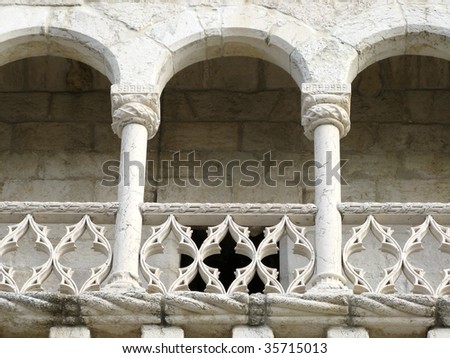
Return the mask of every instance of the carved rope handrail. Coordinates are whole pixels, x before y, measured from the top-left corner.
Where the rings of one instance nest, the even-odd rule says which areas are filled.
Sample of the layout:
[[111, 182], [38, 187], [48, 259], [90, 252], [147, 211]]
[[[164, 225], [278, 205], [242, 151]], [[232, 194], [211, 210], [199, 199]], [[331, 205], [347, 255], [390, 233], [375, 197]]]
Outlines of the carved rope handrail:
[[[294, 204], [264, 203], [144, 203], [141, 208], [144, 215], [155, 214], [258, 214], [279, 214], [312, 215], [316, 213], [318, 208], [313, 204]], [[20, 214], [37, 213], [48, 214], [55, 213], [78, 214], [102, 214], [113, 215], [117, 212], [119, 203], [115, 202], [56, 202], [12, 201], [4, 201], [0, 203], [0, 214], [4, 213], [9, 214]]]
[[264, 215], [277, 214], [287, 215], [291, 214], [300, 215], [314, 215], [317, 211], [317, 207], [313, 204], [294, 204], [264, 203], [144, 203], [142, 206], [142, 211], [144, 215], [153, 214], [254, 214]]
[[338, 208], [342, 215], [365, 215], [388, 214], [426, 215], [431, 215], [435, 214], [450, 215], [450, 203], [425, 203], [413, 202], [409, 203], [389, 202], [382, 203], [376, 202], [367, 202], [363, 203], [351, 202], [346, 202], [339, 204]]
[[0, 203], [0, 214], [28, 214], [32, 213], [47, 214], [75, 214], [92, 215], [96, 214], [115, 215], [118, 209], [118, 202], [39, 202], [29, 201], [31, 202], [23, 201], [4, 201]]
[[[118, 320], [137, 327], [143, 324], [163, 324], [186, 326], [202, 326], [206, 320], [209, 325], [238, 324], [247, 324], [252, 325], [269, 324], [275, 329], [281, 325], [302, 326], [307, 319], [314, 325], [332, 325], [333, 316], [339, 319], [345, 324], [370, 327], [375, 322], [376, 326], [381, 324], [394, 326], [398, 329], [412, 325], [428, 327], [439, 325], [448, 326], [450, 322], [449, 315], [450, 302], [449, 298], [418, 295], [396, 295], [374, 294], [351, 295], [347, 293], [321, 294], [285, 294], [251, 295], [240, 293], [229, 295], [193, 292], [186, 292], [167, 294], [151, 294], [131, 291], [126, 293], [99, 292], [82, 294], [77, 296], [46, 293], [0, 293], [0, 313], [5, 319], [0, 322], [0, 328], [6, 328], [17, 321], [23, 328], [30, 327], [35, 323], [48, 328], [55, 325], [86, 325], [92, 328], [118, 324]], [[326, 323], [320, 318], [326, 318]]]

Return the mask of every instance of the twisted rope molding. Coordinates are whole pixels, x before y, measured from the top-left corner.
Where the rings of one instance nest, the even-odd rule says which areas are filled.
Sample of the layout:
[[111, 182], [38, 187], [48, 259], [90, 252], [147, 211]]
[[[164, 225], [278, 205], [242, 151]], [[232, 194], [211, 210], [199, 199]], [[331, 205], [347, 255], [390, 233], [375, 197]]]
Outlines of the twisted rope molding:
[[71, 324], [84, 325], [95, 324], [96, 321], [116, 323], [122, 320], [138, 324], [167, 322], [172, 323], [194, 322], [202, 323], [207, 316], [211, 324], [221, 324], [224, 316], [229, 323], [262, 324], [267, 318], [299, 317], [299, 325], [303, 316], [342, 317], [351, 321], [351, 317], [387, 317], [426, 318], [435, 324], [450, 325], [450, 297], [439, 297], [416, 295], [363, 294], [359, 295], [335, 294], [262, 294], [250, 295], [241, 293], [230, 295], [193, 292], [184, 292], [176, 294], [148, 294], [144, 292], [113, 293], [109, 292], [97, 292], [75, 296], [71, 296], [54, 293], [32, 293], [28, 294], [0, 293], [0, 316], [5, 318], [0, 323], [0, 327], [7, 327], [17, 319], [22, 322], [47, 321], [51, 324]]
[[[143, 215], [156, 214], [281, 214], [314, 215], [317, 211], [317, 207], [313, 204], [286, 204], [230, 203], [144, 203], [141, 208]], [[54, 213], [73, 214], [96, 214], [115, 215], [120, 205], [116, 202], [26, 202], [6, 201], [0, 203], [0, 214], [27, 214], [31, 213], [50, 214]]]
[[281, 214], [314, 215], [317, 211], [317, 207], [313, 204], [276, 204], [268, 203], [266, 204], [254, 203], [173, 203], [163, 204], [165, 203], [144, 203], [141, 208], [143, 214], [146, 215], [154, 213], [163, 214]]
[[28, 214], [32, 213], [47, 214], [85, 214], [89, 215], [96, 214], [115, 215], [119, 206], [117, 202], [25, 202], [7, 201], [5, 202], [0, 202], [0, 214]]
[[355, 316], [367, 316], [367, 315], [388, 317], [397, 316], [401, 316], [434, 317], [438, 298], [432, 296], [420, 295], [397, 295], [375, 294], [350, 295], [349, 302], [350, 315]]
[[247, 315], [249, 311], [250, 296], [246, 294], [238, 293], [230, 295], [222, 294], [211, 294], [199, 292], [184, 292], [186, 293], [173, 294], [169, 293], [165, 295], [165, 310], [166, 314], [187, 315], [193, 314], [204, 315], [213, 315], [228, 314]]
[[342, 215], [351, 214], [362, 214], [366, 215], [383, 214], [405, 214], [428, 215], [439, 214], [446, 215], [450, 215], [450, 203], [402, 203], [392, 202], [384, 203], [370, 202], [364, 203], [348, 202], [339, 204], [338, 208]]

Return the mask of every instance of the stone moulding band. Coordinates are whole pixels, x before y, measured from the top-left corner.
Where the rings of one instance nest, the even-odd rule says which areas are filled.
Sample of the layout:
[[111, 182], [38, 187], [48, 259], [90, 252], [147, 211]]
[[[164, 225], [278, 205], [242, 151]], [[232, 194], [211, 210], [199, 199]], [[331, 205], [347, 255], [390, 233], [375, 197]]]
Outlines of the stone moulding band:
[[370, 202], [364, 203], [348, 202], [339, 204], [338, 208], [342, 215], [350, 214], [351, 215], [359, 214], [364, 215], [387, 214], [426, 215], [431, 215], [435, 214], [440, 215], [450, 215], [450, 203], [402, 203], [392, 202], [384, 203]]
[[152, 203], [146, 203], [142, 205], [143, 215], [156, 214], [256, 214], [261, 215], [268, 214], [280, 214], [287, 215], [291, 214], [302, 215], [314, 215], [317, 211], [315, 204], [255, 204], [207, 203], [172, 203], [168, 204]]
[[[371, 325], [376, 319], [378, 323], [397, 325], [402, 322], [416, 323], [425, 327], [450, 325], [450, 297], [444, 296], [367, 294], [355, 295], [345, 293], [305, 294], [257, 294], [251, 295], [240, 293], [229, 295], [198, 292], [190, 292], [162, 294], [152, 294], [130, 291], [126, 293], [99, 292], [76, 295], [65, 295], [54, 293], [0, 293], [0, 315], [5, 318], [0, 322], [0, 328], [6, 328], [10, 325], [20, 322], [32, 326], [33, 322], [49, 327], [57, 325], [84, 325], [90, 327], [101, 325], [114, 324], [119, 319], [136, 325], [149, 324], [169, 324], [173, 325], [200, 324], [207, 321], [212, 324], [245, 324], [252, 325], [286, 323], [300, 326], [305, 319], [309, 320], [314, 317], [333, 317], [341, 319], [344, 324], [351, 326], [356, 320], [360, 326]], [[226, 322], [221, 321], [226, 317]]]
[[[302, 215], [313, 215], [318, 211], [314, 204], [251, 204], [205, 203], [144, 203], [141, 208], [143, 215], [156, 214], [252, 214], [280, 214], [287, 215], [291, 214]], [[12, 202], [0, 202], [0, 214], [18, 214], [41, 213], [50, 214], [54, 213], [75, 214], [101, 214], [112, 215], [116, 214], [119, 206], [117, 202]]]
[[13, 201], [9, 202], [0, 202], [0, 214], [31, 214], [35, 213], [44, 214], [85, 214], [89, 215], [96, 214], [115, 215], [118, 209], [118, 203], [114, 202], [18, 202]]

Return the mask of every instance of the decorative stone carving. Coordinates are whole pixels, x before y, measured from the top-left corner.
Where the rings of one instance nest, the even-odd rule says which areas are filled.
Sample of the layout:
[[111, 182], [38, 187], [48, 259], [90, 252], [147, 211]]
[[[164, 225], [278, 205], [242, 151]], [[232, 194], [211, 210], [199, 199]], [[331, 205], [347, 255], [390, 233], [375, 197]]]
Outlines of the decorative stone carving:
[[348, 295], [341, 294], [320, 293], [322, 294], [307, 294], [301, 295], [297, 294], [283, 295], [268, 295], [267, 300], [268, 314], [271, 316], [305, 316], [313, 314], [318, 315], [326, 315], [330, 316], [337, 315], [347, 315], [349, 310], [348, 307]]
[[333, 84], [311, 83], [304, 83], [302, 86], [302, 124], [305, 130], [305, 134], [310, 140], [314, 140], [314, 130], [319, 126], [325, 124], [331, 124], [337, 127], [339, 130], [341, 138], [347, 135], [350, 129], [350, 110], [351, 88], [350, 84]]
[[[392, 293], [396, 292], [395, 287], [395, 282], [401, 273], [402, 267], [402, 251], [396, 240], [392, 236], [393, 230], [388, 227], [380, 225], [373, 216], [369, 216], [364, 224], [353, 229], [353, 235], [346, 244], [343, 251], [343, 265], [344, 271], [354, 286], [352, 290], [356, 293], [368, 292], [387, 293]], [[364, 277], [364, 270], [356, 267], [349, 262], [349, 257], [354, 254], [364, 250], [363, 241], [371, 231], [381, 244], [381, 251], [388, 253], [396, 257], [396, 261], [393, 266], [384, 269], [384, 277], [374, 290], [369, 283]]]
[[31, 230], [35, 239], [36, 248], [41, 251], [46, 253], [48, 257], [46, 261], [41, 266], [31, 267], [32, 271], [31, 277], [20, 288], [14, 279], [14, 274], [15, 268], [4, 264], [0, 264], [0, 291], [20, 292], [37, 291], [42, 290], [42, 284], [50, 274], [52, 270], [53, 247], [47, 236], [47, 228], [36, 223], [33, 218], [29, 213], [20, 223], [9, 227], [9, 232], [0, 242], [0, 262], [4, 255], [11, 251], [15, 251], [18, 247], [18, 241], [24, 237], [27, 231]]
[[283, 293], [284, 291], [278, 279], [278, 271], [263, 264], [263, 259], [268, 256], [278, 253], [278, 243], [285, 235], [287, 240], [291, 240], [294, 244], [293, 250], [294, 254], [298, 254], [304, 256], [308, 261], [304, 267], [296, 268], [295, 273], [295, 277], [287, 289], [287, 292], [291, 292], [302, 293], [306, 291], [306, 284], [312, 276], [314, 271], [315, 257], [314, 249], [305, 236], [305, 228], [296, 225], [285, 215], [280, 223], [272, 227], [266, 228], [265, 233], [265, 237], [259, 246], [257, 252], [257, 265], [258, 273], [265, 283], [265, 293]]
[[0, 214], [27, 214], [31, 213], [36, 214], [36, 213], [43, 214], [85, 214], [89, 215], [102, 214], [109, 216], [115, 215], [118, 209], [118, 202], [0, 202]]
[[[198, 266], [199, 256], [197, 247], [191, 238], [192, 231], [189, 227], [181, 225], [176, 221], [175, 217], [171, 215], [163, 224], [152, 228], [152, 231], [149, 237], [145, 242], [141, 249], [140, 256], [140, 264], [143, 274], [148, 282], [147, 292], [152, 293], [158, 292], [163, 293], [177, 291], [189, 291], [189, 284], [195, 277], [198, 271]], [[155, 254], [162, 253], [164, 249], [163, 243], [172, 231], [178, 242], [178, 247], [180, 252], [189, 256], [194, 260], [188, 267], [180, 268], [178, 277], [168, 290], [160, 279], [161, 271], [157, 268], [150, 265], [146, 262], [148, 257]]]
[[[265, 286], [264, 293], [284, 293], [285, 291], [278, 279], [278, 270], [267, 266], [263, 262], [264, 257], [278, 254], [277, 243], [282, 239], [291, 240], [294, 244], [294, 253], [305, 257], [308, 261], [304, 267], [297, 268], [295, 277], [288, 287], [287, 292], [305, 292], [306, 284], [313, 274], [315, 258], [314, 249], [304, 235], [305, 229], [292, 223], [288, 217], [284, 216], [278, 224], [265, 230], [265, 237], [257, 249], [250, 239], [248, 227], [238, 225], [229, 214], [222, 223], [208, 228], [208, 235], [198, 250], [191, 238], [192, 230], [188, 227], [179, 224], [172, 214], [162, 225], [152, 227], [152, 232], [142, 247], [140, 257], [140, 264], [142, 272], [148, 283], [147, 291], [150, 293], [157, 292], [163, 293], [181, 291], [189, 291], [189, 284], [195, 277], [198, 272], [206, 285], [205, 292], [223, 294], [246, 293], [248, 284], [253, 278], [257, 274]], [[190, 256], [193, 260], [189, 266], [179, 269], [179, 276], [167, 290], [160, 278], [161, 270], [148, 264], [147, 259], [153, 255], [164, 252], [163, 244], [172, 231], [178, 242], [178, 249], [180, 253]], [[208, 266], [204, 260], [213, 255], [221, 255], [220, 243], [229, 232], [236, 243], [235, 253], [249, 257], [250, 262], [247, 266], [236, 269], [236, 277], [227, 290], [219, 278], [220, 273], [217, 268]]]
[[[5, 317], [0, 322], [0, 330], [17, 322], [25, 332], [33, 332], [37, 324], [42, 329], [58, 325], [84, 325], [90, 328], [100, 325], [104, 327], [112, 325], [117, 330], [117, 322], [130, 325], [137, 329], [143, 324], [159, 324], [163, 322], [172, 325], [194, 326], [231, 324], [231, 326], [243, 324], [255, 325], [268, 324], [276, 333], [280, 326], [290, 326], [294, 329], [304, 326], [306, 321], [311, 326], [334, 326], [338, 323], [342, 325], [353, 323], [362, 327], [372, 325], [377, 322], [394, 322], [400, 330], [418, 322], [428, 327], [449, 322], [448, 297], [440, 297], [425, 295], [410, 295], [364, 294], [357, 295], [337, 294], [287, 294], [249, 295], [241, 293], [231, 294], [217, 294], [194, 292], [169, 293], [164, 295], [130, 291], [126, 293], [109, 293], [105, 292], [85, 293], [77, 296], [63, 295], [56, 293], [20, 293], [0, 292], [0, 316]], [[261, 319], [255, 322], [255, 311]]]
[[373, 215], [378, 214], [412, 214], [423, 215], [442, 214], [446, 215], [450, 214], [450, 203], [378, 203], [374, 202], [362, 203], [355, 203], [350, 202], [346, 203], [341, 203], [338, 207], [342, 215], [351, 214], [369, 214]]
[[366, 293], [359, 295], [353, 295], [349, 297], [350, 316], [376, 316], [383, 317], [406, 316], [412, 316], [433, 317], [435, 314], [435, 309], [437, 305], [437, 300], [434, 296], [418, 295], [392, 295], [372, 293]]
[[114, 133], [121, 137], [123, 127], [131, 123], [136, 123], [141, 124], [146, 127], [148, 134], [148, 139], [154, 138], [158, 130], [160, 122], [160, 107], [159, 96], [152, 88], [144, 86], [120, 85], [113, 85], [111, 89], [112, 115], [113, 122], [112, 127]]
[[184, 292], [182, 293], [170, 294], [170, 293], [165, 296], [165, 313], [170, 315], [191, 314], [212, 315], [210, 316], [229, 314], [247, 315], [249, 311], [249, 297], [247, 294], [237, 293], [229, 295], [223, 294], [215, 294], [196, 292]]
[[[248, 228], [239, 225], [235, 223], [231, 216], [227, 216], [221, 224], [208, 229], [208, 237], [200, 251], [205, 254], [209, 254], [219, 253], [220, 249], [219, 245], [229, 231], [236, 244], [235, 253], [246, 256], [252, 261], [247, 266], [235, 269], [236, 279], [233, 281], [228, 289], [228, 293], [233, 293], [240, 292], [244, 293], [248, 292], [248, 285], [256, 273], [256, 249], [253, 243], [249, 238], [250, 232]], [[204, 274], [214, 273], [214, 276], [218, 278], [218, 271], [208, 267], [204, 266], [208, 269], [204, 270]], [[202, 257], [202, 262], [205, 257]]]
[[[55, 248], [53, 261], [56, 273], [61, 278], [60, 291], [67, 294], [76, 294], [89, 291], [99, 291], [101, 284], [108, 274], [111, 268], [112, 256], [112, 252], [110, 244], [104, 235], [104, 228], [93, 223], [88, 215], [85, 215], [79, 223], [75, 225], [67, 227], [67, 234], [61, 240]], [[79, 289], [72, 278], [73, 273], [72, 269], [61, 264], [60, 259], [67, 253], [75, 250], [76, 246], [76, 242], [83, 234], [87, 230], [93, 237], [93, 247], [94, 251], [103, 253], [106, 257], [106, 261], [101, 265], [97, 267], [91, 268], [91, 275], [83, 284]]]
[[162, 296], [158, 294], [149, 295], [140, 291], [138, 292], [130, 291], [126, 293], [115, 293], [105, 292], [85, 293], [78, 296], [77, 297], [75, 305], [78, 306], [77, 310], [84, 316], [99, 316], [113, 314], [111, 315], [121, 316], [138, 315], [144, 313], [159, 317], [161, 314], [161, 304]]
[[434, 289], [430, 283], [425, 279], [425, 270], [414, 266], [408, 261], [410, 255], [415, 252], [423, 250], [422, 241], [429, 232], [432, 237], [438, 241], [440, 245], [439, 250], [448, 254], [450, 254], [450, 228], [440, 225], [434, 220], [432, 216], [428, 216], [422, 225], [411, 228], [412, 233], [405, 245], [403, 252], [403, 262], [405, 275], [413, 285], [412, 293], [435, 295], [443, 295], [450, 294], [450, 268], [443, 268], [443, 278], [438, 287]]
[[252, 203], [238, 204], [240, 203], [144, 203], [141, 208], [144, 215], [159, 213], [164, 214], [248, 214], [256, 214], [260, 215], [269, 214], [310, 214], [312, 215], [316, 213], [317, 209], [314, 204], [275, 204], [270, 203], [266, 204]]

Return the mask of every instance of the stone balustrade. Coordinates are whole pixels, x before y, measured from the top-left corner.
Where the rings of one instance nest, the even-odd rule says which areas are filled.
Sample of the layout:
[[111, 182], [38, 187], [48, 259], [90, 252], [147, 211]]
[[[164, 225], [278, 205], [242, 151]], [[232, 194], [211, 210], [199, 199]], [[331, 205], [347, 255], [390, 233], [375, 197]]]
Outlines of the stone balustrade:
[[[0, 206], [0, 275], [0, 311], [9, 318], [0, 325], [7, 326], [12, 322], [22, 325], [8, 334], [28, 334], [27, 327], [37, 325], [45, 331], [56, 325], [85, 325], [101, 336], [129, 335], [143, 324], [166, 324], [181, 327], [188, 336], [224, 336], [234, 327], [241, 325], [266, 325], [279, 336], [291, 336], [290, 329], [307, 336], [320, 336], [330, 327], [356, 324], [374, 332], [389, 321], [380, 335], [388, 334], [394, 325], [400, 328], [401, 334], [424, 335], [429, 328], [437, 324], [449, 324], [449, 266], [441, 256], [449, 254], [450, 209], [448, 204], [392, 203], [343, 203], [339, 205], [343, 227], [342, 271], [348, 281], [343, 289], [326, 289], [321, 285], [314, 285], [316, 250], [314, 218], [317, 208], [311, 204], [169, 204], [147, 203], [141, 206], [143, 230], [138, 259], [140, 287], [123, 291], [107, 282], [113, 265], [114, 229], [113, 218], [119, 206], [115, 203], [35, 203], [3, 202]], [[422, 250], [437, 250], [418, 260], [413, 257]], [[118, 333], [107, 327], [118, 320], [122, 322]], [[208, 333], [203, 329], [206, 322], [214, 322], [214, 329]], [[367, 278], [361, 266], [372, 265]], [[311, 325], [310, 331], [298, 328], [306, 322]], [[380, 276], [374, 276], [377, 267], [382, 270]], [[229, 270], [235, 264], [231, 279]]]

